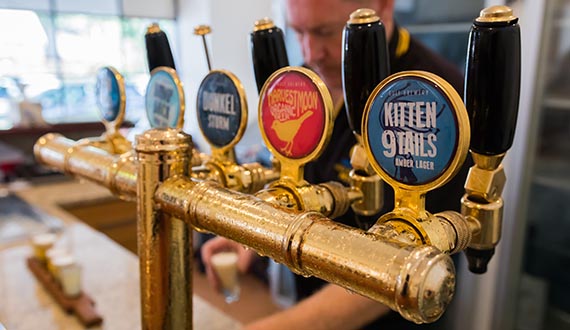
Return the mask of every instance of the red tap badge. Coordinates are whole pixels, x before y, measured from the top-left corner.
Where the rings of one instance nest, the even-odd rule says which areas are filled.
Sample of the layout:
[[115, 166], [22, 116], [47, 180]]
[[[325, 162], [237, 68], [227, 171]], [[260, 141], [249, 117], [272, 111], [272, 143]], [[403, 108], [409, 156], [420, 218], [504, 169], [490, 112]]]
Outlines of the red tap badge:
[[317, 86], [308, 76], [296, 71], [285, 71], [273, 78], [266, 87], [262, 96], [260, 112], [260, 123], [266, 141], [274, 151], [289, 159], [300, 159], [306, 157], [315, 151], [322, 139], [324, 133], [326, 122], [325, 108], [321, 94]]

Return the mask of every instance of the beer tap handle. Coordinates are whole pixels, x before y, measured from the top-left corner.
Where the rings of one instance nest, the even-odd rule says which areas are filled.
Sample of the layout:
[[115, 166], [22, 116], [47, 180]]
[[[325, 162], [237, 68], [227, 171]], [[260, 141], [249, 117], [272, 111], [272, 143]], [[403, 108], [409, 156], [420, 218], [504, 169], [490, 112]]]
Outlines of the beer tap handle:
[[289, 66], [284, 40], [283, 31], [279, 28], [275, 26], [272, 20], [268, 18], [264, 18], [255, 22], [254, 30], [251, 34], [251, 48], [254, 71], [258, 92], [260, 92], [264, 84], [269, 76], [279, 69], [283, 67]]
[[207, 25], [200, 25], [196, 27], [195, 26], [194, 33], [196, 35], [201, 36], [205, 53], [206, 61], [207, 59], [208, 70], [212, 72], [212, 68], [211, 61], [206, 40], [205, 35], [211, 33], [211, 28]]
[[466, 69], [465, 92], [465, 103], [470, 116], [471, 132], [471, 151], [481, 155], [493, 156], [505, 153], [511, 146], [513, 141], [518, 110], [520, 88], [521, 56], [520, 30], [517, 17], [513, 16], [512, 8], [504, 6], [494, 6], [482, 10], [480, 16], [474, 20], [470, 34]]
[[520, 86], [521, 58], [520, 28], [511, 8], [504, 6], [493, 6], [482, 10], [480, 16], [474, 20], [470, 33], [466, 69], [465, 92], [465, 103], [470, 117], [471, 135], [470, 149], [476, 165], [470, 169], [465, 185], [466, 193], [462, 200], [462, 214], [469, 219], [476, 219], [479, 227], [465, 252], [471, 272], [479, 274], [485, 273], [489, 262], [493, 255], [501, 234], [503, 202], [501, 195], [506, 179], [501, 162], [505, 154], [512, 145], [515, 131], [518, 109]]
[[385, 78], [389, 75], [389, 61], [386, 34], [384, 26], [374, 11], [370, 9], [359, 9], [351, 14], [343, 33], [342, 77], [345, 105], [350, 126], [357, 135], [361, 135], [361, 125], [364, 108], [369, 96], [375, 87]]
[[171, 49], [166, 34], [162, 31], [157, 23], [154, 23], [148, 27], [145, 35], [145, 39], [149, 69], [150, 72], [157, 67], [164, 66], [176, 69]]

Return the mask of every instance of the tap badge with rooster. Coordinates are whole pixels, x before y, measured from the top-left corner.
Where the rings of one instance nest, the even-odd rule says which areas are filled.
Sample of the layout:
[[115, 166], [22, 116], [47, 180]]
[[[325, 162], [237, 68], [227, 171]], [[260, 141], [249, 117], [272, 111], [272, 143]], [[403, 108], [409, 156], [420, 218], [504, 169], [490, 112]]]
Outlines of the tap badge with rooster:
[[312, 154], [320, 146], [327, 122], [325, 105], [320, 90], [313, 80], [301, 71], [294, 70], [281, 72], [268, 82], [261, 97], [260, 120], [264, 137], [271, 148], [283, 157], [291, 159], [302, 159]]

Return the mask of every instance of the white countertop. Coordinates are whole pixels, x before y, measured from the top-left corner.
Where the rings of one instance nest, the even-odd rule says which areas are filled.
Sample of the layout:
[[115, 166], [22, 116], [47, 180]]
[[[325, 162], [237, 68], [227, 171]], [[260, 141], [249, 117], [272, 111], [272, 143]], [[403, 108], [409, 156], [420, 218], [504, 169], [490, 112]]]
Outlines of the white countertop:
[[[112, 196], [106, 189], [92, 184], [73, 181], [27, 188], [17, 192], [20, 197], [64, 222], [65, 230], [58, 243], [70, 249], [82, 267], [83, 272], [82, 281], [84, 290], [95, 300], [97, 310], [104, 318], [103, 324], [92, 329], [132, 330], [141, 329], [140, 314], [138, 263], [137, 257], [102, 234], [81, 223], [58, 205], [108, 198]], [[9, 330], [66, 330], [85, 329], [74, 315], [67, 315], [48, 294], [26, 267], [26, 258], [32, 254], [31, 247], [25, 244], [0, 245], [0, 322]], [[241, 328], [238, 323], [195, 294], [194, 299], [194, 330], [228, 330]]]

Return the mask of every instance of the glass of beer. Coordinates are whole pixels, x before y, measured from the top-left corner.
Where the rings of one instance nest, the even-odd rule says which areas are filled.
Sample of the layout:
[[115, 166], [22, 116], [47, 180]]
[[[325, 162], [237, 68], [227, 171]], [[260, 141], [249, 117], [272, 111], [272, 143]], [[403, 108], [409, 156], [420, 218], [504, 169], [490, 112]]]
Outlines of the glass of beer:
[[237, 263], [238, 257], [236, 252], [221, 252], [213, 255], [211, 260], [213, 268], [221, 283], [221, 288], [227, 304], [231, 303], [239, 300], [240, 288], [238, 277]]

